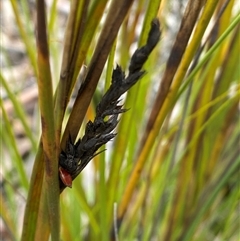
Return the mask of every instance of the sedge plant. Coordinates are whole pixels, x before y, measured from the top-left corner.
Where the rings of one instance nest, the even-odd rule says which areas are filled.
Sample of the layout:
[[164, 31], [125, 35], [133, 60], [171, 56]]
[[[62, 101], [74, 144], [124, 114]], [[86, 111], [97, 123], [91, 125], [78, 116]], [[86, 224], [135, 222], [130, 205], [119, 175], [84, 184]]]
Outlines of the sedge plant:
[[[239, 239], [239, 170], [240, 166], [239, 129], [240, 66], [239, 51], [240, 13], [236, 0], [208, 1], [161, 1], [101, 0], [83, 1], [73, 0], [68, 3], [70, 8], [65, 19], [59, 11], [62, 2], [52, 1], [49, 6], [42, 0], [37, 0], [32, 7], [26, 0], [18, 1], [10, 0], [10, 4], [20, 39], [24, 47], [31, 74], [36, 80], [39, 115], [35, 112], [31, 117], [39, 123], [40, 129], [33, 129], [19, 90], [11, 83], [17, 80], [3, 70], [0, 76], [4, 96], [1, 100], [1, 176], [0, 213], [7, 240], [54, 240], [100, 240], [104, 241], [159, 240], [169, 241], [234, 240]], [[136, 49], [140, 50], [147, 46], [154, 21], [159, 21], [159, 33], [152, 49], [147, 54], [147, 58], [139, 62], [143, 54], [134, 59]], [[21, 125], [24, 137], [29, 143], [29, 161], [21, 152], [15, 126], [16, 120]], [[76, 172], [59, 173], [66, 160], [74, 159], [78, 153], [77, 165], [84, 163]], [[127, 81], [134, 73], [139, 81], [122, 91], [118, 81]], [[18, 219], [19, 201], [24, 204], [24, 218]], [[26, 167], [30, 161], [32, 167], [30, 175]], [[18, 82], [23, 81], [24, 77], [18, 76]], [[12, 112], [7, 107], [7, 102], [11, 104]], [[61, 174], [72, 181], [61, 179]], [[8, 60], [8, 52], [3, 54]], [[60, 20], [65, 20], [61, 27]], [[6, 66], [11, 70], [11, 63]]]

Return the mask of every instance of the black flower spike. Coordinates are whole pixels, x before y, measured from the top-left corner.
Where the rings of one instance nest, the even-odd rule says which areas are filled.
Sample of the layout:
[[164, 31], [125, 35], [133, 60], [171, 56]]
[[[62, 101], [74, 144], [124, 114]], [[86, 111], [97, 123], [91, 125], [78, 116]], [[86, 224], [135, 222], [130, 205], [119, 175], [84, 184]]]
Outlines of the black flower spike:
[[60, 185], [61, 189], [65, 186], [71, 187], [73, 178], [76, 178], [92, 158], [98, 154], [97, 151], [100, 147], [114, 138], [116, 134], [111, 132], [116, 128], [118, 121], [118, 116], [126, 111], [119, 103], [121, 95], [128, 91], [145, 73], [145, 71], [140, 71], [143, 65], [158, 42], [160, 38], [160, 24], [158, 19], [154, 19], [151, 24], [151, 28], [148, 37], [146, 45], [136, 50], [131, 59], [129, 69], [129, 73], [127, 77], [119, 65], [113, 71], [111, 85], [100, 101], [96, 108], [96, 116], [93, 122], [89, 121], [86, 126], [84, 136], [78, 140], [76, 144], [73, 144], [70, 135], [67, 142], [66, 149], [60, 153], [59, 162], [60, 177], [62, 181]]

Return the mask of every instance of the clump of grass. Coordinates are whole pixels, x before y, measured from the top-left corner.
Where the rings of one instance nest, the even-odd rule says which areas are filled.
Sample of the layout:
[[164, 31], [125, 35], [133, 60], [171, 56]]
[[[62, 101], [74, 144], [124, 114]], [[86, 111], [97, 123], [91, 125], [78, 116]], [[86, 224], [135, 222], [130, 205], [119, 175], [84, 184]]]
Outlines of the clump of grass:
[[[186, 1], [186, 6], [182, 7], [183, 13], [179, 20], [180, 26], [174, 38], [165, 66], [159, 66], [161, 54], [169, 30], [167, 24], [173, 1], [110, 1], [72, 1], [64, 38], [62, 61], [58, 56], [54, 44], [48, 44], [58, 31], [56, 1], [45, 16], [44, 1], [37, 1], [37, 47], [33, 44], [35, 40], [33, 25], [28, 6], [23, 0], [20, 7], [14, 0], [11, 3], [18, 29], [33, 73], [38, 79], [39, 101], [42, 125], [41, 140], [37, 147], [38, 140], [32, 132], [27, 121], [27, 115], [5, 76], [1, 73], [1, 83], [14, 107], [15, 115], [10, 117], [1, 98], [2, 117], [3, 161], [9, 154], [11, 162], [11, 171], [3, 166], [3, 185], [1, 195], [1, 215], [10, 238], [20, 239], [18, 227], [21, 222], [16, 220], [17, 206], [15, 196], [24, 190], [27, 194], [27, 198], [21, 240], [49, 240], [49, 235], [54, 240], [115, 240], [149, 240], [153, 239], [170, 240], [236, 240], [238, 233], [237, 219], [238, 215], [239, 183], [238, 179], [240, 162], [239, 155], [239, 77], [239, 26], [240, 16], [235, 1]], [[139, 82], [123, 97], [125, 104], [118, 110], [130, 109], [121, 116], [117, 130], [118, 134], [104, 152], [96, 156], [73, 182], [73, 188], [64, 190], [60, 196], [58, 169], [60, 152], [66, 150], [66, 144], [70, 135], [73, 142], [85, 134], [80, 130], [85, 128], [87, 120], [94, 124], [94, 118], [98, 113], [97, 103], [101, 102], [103, 89], [107, 90], [111, 84], [112, 72], [117, 63], [125, 69], [129, 64], [133, 42], [138, 39], [137, 45], [140, 49], [147, 41], [152, 19], [156, 17], [160, 18], [162, 34], [160, 42], [142, 68], [147, 71]], [[24, 134], [31, 144], [32, 154], [36, 156], [30, 181], [27, 177], [22, 156], [17, 148], [17, 140], [11, 120], [19, 119], [24, 129]], [[83, 84], [68, 115], [67, 106], [80, 77]], [[53, 73], [50, 57], [54, 64], [54, 70], [61, 70]], [[86, 68], [84, 76], [78, 74]], [[136, 37], [140, 25], [140, 36]], [[13, 183], [13, 172], [17, 185]], [[57, 82], [56, 90], [53, 86]]]

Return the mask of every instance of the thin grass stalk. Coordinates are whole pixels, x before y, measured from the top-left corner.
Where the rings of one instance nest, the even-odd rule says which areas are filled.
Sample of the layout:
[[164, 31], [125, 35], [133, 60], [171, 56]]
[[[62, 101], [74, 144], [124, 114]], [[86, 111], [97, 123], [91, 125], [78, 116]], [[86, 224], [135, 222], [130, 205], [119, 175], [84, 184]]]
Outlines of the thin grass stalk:
[[[226, 51], [223, 52], [224, 56], [224, 58], [222, 62], [222, 67], [219, 76], [216, 81], [216, 86], [214, 89], [213, 98], [220, 95], [227, 89], [231, 86], [232, 82], [235, 81], [234, 77], [236, 74], [238, 70], [238, 59], [239, 57], [237, 53], [240, 51], [240, 49], [238, 42], [239, 44], [240, 38], [239, 34], [240, 28], [239, 24], [235, 29], [232, 38]], [[217, 108], [222, 103], [218, 103], [218, 105], [214, 108]]]
[[19, 119], [20, 119], [26, 133], [26, 134], [30, 140], [32, 145], [33, 151], [36, 151], [37, 149], [36, 141], [35, 140], [32, 132], [30, 129], [25, 117], [26, 115], [23, 109], [19, 103], [19, 102], [16, 97], [10, 89], [8, 84], [4, 77], [3, 77], [1, 73], [0, 76], [1, 83], [3, 86], [8, 95], [8, 96], [12, 103], [14, 107], [14, 109], [16, 113], [17, 114]]
[[[168, 203], [172, 203], [171, 202], [173, 195], [172, 188], [168, 188], [170, 184], [172, 187], [176, 185], [175, 182], [175, 176], [174, 171], [176, 171], [178, 167], [176, 167], [172, 170], [171, 171], [169, 167], [171, 164], [171, 159], [168, 160], [168, 154], [171, 149], [172, 144], [171, 139], [162, 149], [158, 154], [158, 158], [155, 160], [159, 163], [155, 163], [155, 167], [152, 171], [152, 179], [157, 181], [158, 182], [154, 184], [157, 185], [157, 183], [161, 183], [161, 187], [159, 191], [155, 194], [156, 204], [156, 209], [153, 209], [154, 211], [152, 218], [153, 222], [153, 226], [151, 228], [150, 233], [150, 237], [157, 237], [158, 235], [163, 233], [164, 226], [161, 224], [166, 223], [166, 215], [169, 211], [169, 207]], [[171, 138], [172, 139], [174, 138], [174, 134]]]
[[49, 31], [49, 33], [52, 33], [54, 28], [55, 22], [56, 24], [57, 10], [57, 0], [53, 0], [50, 10], [48, 25], [48, 28], [47, 28]]
[[[77, 80], [72, 79], [73, 72], [74, 66], [79, 73], [81, 66], [76, 67], [76, 60], [81, 41], [84, 28], [84, 24], [86, 16], [88, 4], [86, 1], [78, 2], [80, 1], [73, 1], [71, 4], [71, 8], [67, 25], [65, 35], [64, 49], [63, 53], [62, 64], [61, 70], [60, 79], [55, 95], [56, 99], [55, 104], [56, 128], [57, 134], [57, 142], [61, 143], [60, 142], [62, 127], [62, 123], [65, 112], [72, 90], [73, 86]], [[62, 146], [63, 150], [65, 147], [65, 142]]]
[[[73, 219], [71, 216], [71, 214], [68, 209], [68, 207], [65, 207], [64, 203], [61, 203], [62, 209], [61, 207], [62, 224], [61, 236], [63, 240], [74, 240], [74, 234], [73, 230], [74, 226]], [[80, 239], [78, 240], [83, 240], [81, 239]]]
[[[87, 18], [85, 29], [88, 31], [84, 31], [83, 34], [81, 42], [78, 51], [76, 55], [76, 66], [80, 67], [83, 65], [85, 58], [86, 60], [87, 53], [91, 44], [93, 40], [93, 38], [101, 20], [102, 15], [105, 9], [107, 2], [107, 0], [102, 0], [104, 1], [97, 1], [92, 5], [88, 15]], [[74, 73], [73, 71], [72, 81], [76, 82], [77, 78], [78, 77], [80, 68], [73, 68]]]
[[17, 240], [17, 229], [15, 224], [11, 218], [10, 217], [11, 215], [9, 213], [8, 203], [5, 199], [5, 198], [1, 193], [0, 195], [0, 201], [1, 205], [0, 212], [1, 217], [7, 228], [9, 233], [10, 233], [10, 238], [11, 236], [12, 240]]
[[51, 231], [52, 240], [59, 240], [60, 230], [59, 200], [59, 190], [57, 149], [55, 148], [59, 145], [55, 141], [55, 129], [54, 116], [53, 93], [49, 57], [46, 27], [45, 10], [44, 1], [40, 0], [37, 3], [37, 39], [38, 61], [39, 74], [38, 77], [39, 101], [40, 110], [41, 114], [42, 128], [42, 137], [44, 156], [45, 168], [46, 192], [48, 205], [48, 209]]
[[[69, 84], [69, 89], [68, 93], [71, 94], [73, 88], [76, 82], [80, 70], [82, 65], [77, 65], [77, 60], [79, 56], [79, 52], [81, 47], [81, 45], [83, 38], [84, 32], [86, 32], [85, 28], [86, 26], [87, 17], [89, 1], [81, 1], [83, 2], [76, 1], [77, 7], [76, 6], [76, 11], [74, 15], [75, 17], [72, 28], [73, 28], [73, 34], [72, 39], [73, 43], [71, 46], [70, 52], [71, 54], [69, 74], [68, 78]], [[75, 7], [74, 5], [73, 8]]]
[[[123, 69], [127, 69], [128, 59], [129, 61], [130, 55], [129, 50], [131, 42], [130, 39], [131, 38], [130, 34], [134, 36], [135, 31], [135, 27], [134, 29], [133, 26], [131, 30], [129, 30], [128, 23], [130, 15], [128, 14], [123, 22], [120, 30], [118, 36], [117, 40], [118, 48], [122, 50], [121, 51], [119, 54], [117, 51], [116, 57], [118, 57], [119, 58], [117, 64], [119, 64]], [[131, 11], [130, 9], [129, 13]], [[132, 32], [129, 32], [131, 31], [132, 30]], [[117, 56], [120, 55], [119, 57]]]
[[31, 177], [30, 181], [30, 185], [28, 193], [28, 196], [25, 209], [23, 224], [21, 239], [21, 241], [30, 240], [35, 240], [35, 235], [37, 228], [37, 222], [38, 218], [42, 218], [39, 212], [40, 199], [42, 191], [42, 187], [44, 172], [44, 165], [43, 154], [42, 143], [40, 142], [37, 153], [35, 159]]
[[56, 39], [56, 35], [58, 35], [58, 29], [59, 27], [58, 22], [59, 18], [58, 13], [57, 0], [53, 0], [51, 3], [51, 6], [49, 6], [49, 14], [47, 26], [48, 32], [49, 44], [51, 59], [52, 64], [51, 69], [52, 67], [52, 72], [53, 88], [55, 89], [57, 85], [57, 82], [59, 78], [59, 74], [60, 70], [59, 71], [60, 66], [59, 61], [61, 55], [61, 51], [59, 51], [59, 46], [61, 49], [62, 45], [63, 44]]
[[0, 101], [0, 105], [2, 112], [2, 116], [4, 121], [4, 125], [8, 134], [8, 138], [10, 139], [11, 147], [13, 151], [14, 155], [13, 162], [19, 176], [20, 182], [22, 187], [26, 190], [28, 189], [29, 184], [23, 164], [21, 156], [18, 150], [17, 145], [15, 141], [14, 135], [11, 126], [11, 124], [8, 117], [3, 105], [2, 100], [1, 98]]
[[[31, 16], [31, 8], [29, 2], [27, 0], [23, 0], [18, 3], [18, 4], [20, 7], [20, 8], [23, 12], [23, 16], [21, 16], [23, 20], [24, 23], [30, 23], [32, 19]], [[33, 32], [31, 28], [34, 26], [31, 24], [26, 24], [23, 26], [27, 29], [25, 30], [28, 36], [30, 33], [33, 38]]]
[[107, 91], [111, 84], [112, 75], [112, 71], [114, 68], [114, 58], [116, 50], [117, 41], [117, 37], [116, 39], [113, 44], [113, 45], [109, 54], [107, 65], [106, 73], [106, 77], [104, 87], [104, 94]]
[[76, 186], [76, 190], [74, 193], [74, 195], [78, 204], [79, 207], [85, 212], [88, 217], [89, 222], [89, 226], [90, 226], [94, 233], [100, 233], [100, 227], [98, 221], [92, 208], [92, 207], [89, 206], [88, 203], [85, 191], [81, 185], [83, 184], [79, 183]]
[[[235, 187], [233, 192], [230, 198], [229, 197], [229, 202], [227, 203], [227, 207], [230, 207], [229, 213], [233, 215], [229, 215], [229, 216], [226, 221], [226, 224], [223, 231], [225, 235], [224, 236], [225, 240], [230, 240], [231, 237], [232, 239], [232, 234], [235, 233], [239, 234], [238, 233], [238, 224], [235, 226], [237, 226], [235, 230], [232, 230], [232, 228], [236, 222], [236, 221], [238, 218], [238, 217], [234, 220], [233, 216], [237, 214], [236, 210], [238, 206], [239, 202], [238, 202], [240, 194], [240, 191], [238, 187]], [[220, 207], [219, 210], [222, 210]], [[228, 231], [229, 233], [228, 235], [227, 233]], [[229, 238], [228, 236], [229, 235]]]
[[220, 157], [221, 152], [224, 148], [224, 147], [226, 140], [225, 140], [229, 126], [229, 123], [233, 120], [235, 116], [238, 111], [238, 102], [235, 102], [231, 108], [228, 113], [226, 113], [225, 123], [224, 124], [220, 131], [219, 131], [214, 144], [210, 155], [211, 155], [209, 160], [208, 167], [206, 171], [206, 177], [209, 178], [211, 177], [209, 176], [213, 173], [216, 166]]
[[[42, 190], [41, 195], [39, 199], [39, 207], [37, 221], [35, 233], [34, 241], [48, 241], [50, 235], [51, 229], [49, 217], [48, 209], [47, 192], [46, 194], [47, 189], [45, 186], [47, 185], [46, 181], [45, 181], [44, 181], [42, 185]], [[43, 179], [45, 180], [45, 177]], [[42, 161], [44, 161], [43, 159]]]
[[31, 47], [34, 45], [31, 41], [31, 40], [25, 30], [24, 26], [20, 17], [19, 11], [18, 11], [17, 7], [17, 3], [15, 0], [11, 0], [12, 9], [13, 9], [16, 21], [21, 37], [23, 41], [28, 55], [32, 66], [33, 67], [34, 75], [37, 76], [37, 67], [36, 56], [35, 49]]
[[[107, 189], [105, 177], [105, 168], [106, 170], [105, 160], [102, 158], [101, 157], [99, 164], [99, 171], [100, 175], [99, 180], [99, 184], [100, 188], [99, 193], [99, 204], [100, 208], [99, 212], [100, 216], [100, 230], [108, 230], [107, 223], [106, 215], [107, 203]], [[102, 232], [100, 231], [101, 240], [107, 240], [108, 236], [107, 232]]]
[[[72, 77], [72, 73], [73, 69], [76, 63], [76, 59], [74, 59], [74, 54], [78, 54], [80, 44], [82, 37], [84, 26], [82, 22], [82, 21], [86, 21], [85, 18], [86, 18], [85, 13], [82, 12], [87, 9], [88, 5], [85, 0], [80, 3], [79, 1], [73, 1], [72, 3], [71, 1], [70, 11], [66, 28], [64, 44], [64, 48], [62, 62], [61, 73], [60, 78], [60, 84], [64, 84], [61, 81], [66, 81], [68, 90], [65, 92], [68, 94], [67, 99], [69, 99], [70, 93], [71, 93], [70, 88], [72, 85], [72, 83], [75, 83], [76, 79], [72, 80], [72, 79], [68, 77]], [[81, 65], [78, 65], [77, 71], [79, 72]], [[77, 14], [78, 12], [78, 16], [77, 18]]]

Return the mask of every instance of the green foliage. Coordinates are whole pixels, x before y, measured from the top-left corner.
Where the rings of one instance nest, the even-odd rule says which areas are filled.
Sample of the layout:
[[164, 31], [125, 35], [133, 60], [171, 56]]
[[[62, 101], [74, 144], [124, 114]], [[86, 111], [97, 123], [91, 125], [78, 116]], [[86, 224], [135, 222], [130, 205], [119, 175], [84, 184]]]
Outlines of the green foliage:
[[[17, 27], [27, 55], [32, 73], [38, 80], [38, 102], [40, 109], [42, 128], [40, 133], [32, 133], [27, 113], [19, 100], [19, 95], [9, 79], [1, 73], [1, 87], [13, 106], [14, 114], [8, 114], [5, 100], [1, 98], [1, 160], [10, 160], [10, 165], [2, 161], [2, 186], [0, 198], [0, 213], [9, 237], [13, 240], [49, 240], [50, 234], [52, 240], [87, 240], [163, 240], [168, 241], [197, 240], [237, 240], [239, 233], [238, 221], [240, 192], [239, 185], [240, 152], [239, 145], [240, 127], [239, 123], [240, 71], [239, 60], [240, 44], [240, 16], [236, 1], [185, 1], [187, 6], [175, 7], [176, 1], [116, 1], [82, 1], [74, 0], [70, 2], [71, 6], [66, 25], [64, 41], [59, 45], [58, 37], [60, 31], [57, 1], [53, 1], [44, 18], [44, 1], [38, 0], [35, 9], [38, 15], [36, 29], [38, 33], [35, 41], [34, 26], [27, 1], [11, 1]], [[159, 17], [162, 33], [161, 40], [143, 67], [148, 72], [122, 99], [127, 112], [122, 114], [117, 129], [115, 139], [105, 146], [106, 151], [96, 156], [74, 181], [72, 189], [66, 188], [59, 196], [58, 159], [60, 151], [65, 149], [66, 141], [70, 133], [73, 141], [82, 136], [87, 121], [94, 119], [96, 106], [110, 85], [112, 72], [117, 63], [127, 70], [133, 46], [142, 47], [146, 42], [151, 22], [154, 17]], [[24, 131], [24, 136], [29, 140], [32, 160], [35, 157], [31, 178], [28, 179], [24, 160], [17, 145], [17, 139], [14, 135], [14, 125], [10, 124], [18, 119]], [[27, 196], [24, 221], [18, 219], [18, 198], [23, 199], [20, 195]], [[177, 19], [178, 27], [171, 25], [171, 17], [175, 10], [181, 10]], [[80, 81], [85, 81], [83, 90], [75, 97]], [[69, 107], [69, 99], [75, 100], [73, 106]], [[19, 81], [25, 77], [18, 76]], [[167, 38], [172, 33], [172, 39]], [[171, 47], [166, 47], [171, 41]], [[40, 136], [42, 140], [37, 144]]]

